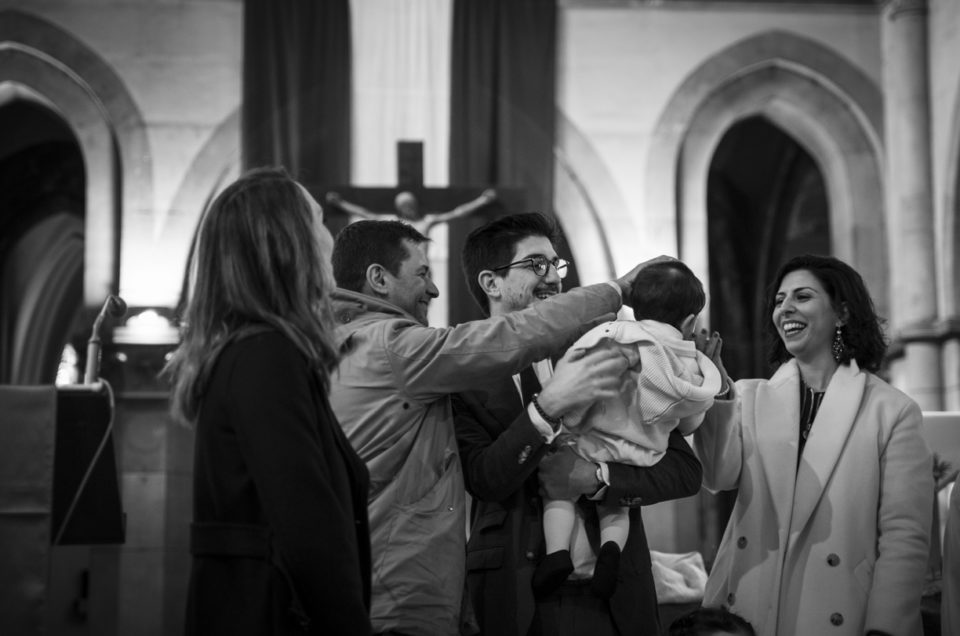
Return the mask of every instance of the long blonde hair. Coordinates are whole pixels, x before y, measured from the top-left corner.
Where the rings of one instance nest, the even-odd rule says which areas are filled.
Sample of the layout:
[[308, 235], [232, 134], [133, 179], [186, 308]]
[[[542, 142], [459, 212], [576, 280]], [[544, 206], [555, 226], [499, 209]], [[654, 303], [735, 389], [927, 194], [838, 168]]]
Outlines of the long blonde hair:
[[165, 370], [173, 380], [171, 411], [176, 418], [189, 423], [196, 422], [208, 377], [223, 346], [247, 333], [266, 328], [279, 331], [294, 343], [317, 374], [325, 390], [328, 386], [328, 375], [338, 361], [332, 334], [333, 322], [329, 296], [331, 289], [330, 254], [323, 254], [316, 227], [319, 222], [299, 186], [282, 168], [262, 168], [249, 171], [229, 186], [216, 198], [201, 220], [191, 261], [182, 341]]

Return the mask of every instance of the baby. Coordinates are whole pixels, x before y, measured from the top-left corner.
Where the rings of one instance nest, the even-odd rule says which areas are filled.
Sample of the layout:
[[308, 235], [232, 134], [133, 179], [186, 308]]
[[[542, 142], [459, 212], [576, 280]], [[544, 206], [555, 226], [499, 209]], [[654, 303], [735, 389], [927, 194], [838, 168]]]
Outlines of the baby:
[[[629, 301], [637, 320], [619, 320], [602, 324], [583, 335], [572, 347], [576, 348], [615, 347], [632, 363], [619, 397], [596, 402], [583, 411], [564, 416], [565, 435], [560, 442], [572, 445], [578, 454], [589, 461], [623, 463], [638, 466], [650, 466], [658, 462], [666, 451], [670, 432], [677, 427], [685, 436], [697, 429], [721, 388], [721, 374], [714, 364], [696, 349], [692, 337], [705, 300], [703, 286], [686, 265], [677, 260], [648, 266], [639, 272], [632, 284]], [[569, 548], [575, 521], [574, 501], [546, 500], [543, 521], [547, 553], [534, 575], [533, 586], [538, 595], [548, 594], [567, 578], [573, 569]], [[629, 532], [628, 508], [598, 504], [601, 546], [591, 586], [598, 597], [609, 598], [615, 589], [620, 556]]]

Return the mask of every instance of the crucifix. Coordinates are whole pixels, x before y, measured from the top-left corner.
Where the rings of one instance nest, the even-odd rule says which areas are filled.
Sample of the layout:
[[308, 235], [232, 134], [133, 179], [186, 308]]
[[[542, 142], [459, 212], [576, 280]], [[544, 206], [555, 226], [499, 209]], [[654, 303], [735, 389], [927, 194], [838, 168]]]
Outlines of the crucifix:
[[308, 186], [311, 193], [324, 207], [331, 232], [335, 234], [346, 225], [359, 219], [401, 220], [409, 223], [435, 243], [429, 254], [435, 281], [441, 296], [432, 302], [429, 318], [431, 326], [441, 326], [483, 317], [462, 280], [459, 263], [463, 240], [471, 230], [509, 212], [523, 209], [524, 193], [518, 188], [494, 188], [474, 186], [426, 187], [423, 183], [423, 143], [419, 141], [399, 141], [397, 145], [398, 175], [396, 187]]
[[329, 206], [340, 209], [352, 217], [351, 222], [358, 220], [399, 220], [410, 224], [419, 232], [428, 238], [434, 226], [445, 224], [459, 218], [465, 217], [496, 201], [497, 195], [495, 189], [486, 189], [478, 197], [445, 212], [432, 212], [424, 213], [420, 210], [419, 201], [413, 193], [405, 190], [398, 193], [394, 200], [395, 213], [374, 212], [354, 202], [343, 199], [338, 192], [332, 191], [327, 193], [325, 203]]

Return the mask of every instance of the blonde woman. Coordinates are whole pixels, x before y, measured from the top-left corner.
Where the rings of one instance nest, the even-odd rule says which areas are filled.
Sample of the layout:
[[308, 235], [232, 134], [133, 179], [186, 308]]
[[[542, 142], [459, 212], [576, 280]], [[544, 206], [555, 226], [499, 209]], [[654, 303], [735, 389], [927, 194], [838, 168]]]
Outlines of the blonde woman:
[[367, 513], [368, 472], [343, 435], [327, 401], [328, 376], [338, 361], [332, 338], [329, 294], [334, 286], [331, 267], [332, 238], [323, 224], [323, 211], [304, 188], [279, 169], [257, 169], [242, 176], [220, 194], [202, 220], [191, 268], [193, 280], [186, 309], [184, 338], [169, 366], [174, 382], [172, 413], [197, 428], [194, 468], [194, 522], [191, 529], [192, 566], [186, 618], [188, 634], [369, 634], [370, 552]]

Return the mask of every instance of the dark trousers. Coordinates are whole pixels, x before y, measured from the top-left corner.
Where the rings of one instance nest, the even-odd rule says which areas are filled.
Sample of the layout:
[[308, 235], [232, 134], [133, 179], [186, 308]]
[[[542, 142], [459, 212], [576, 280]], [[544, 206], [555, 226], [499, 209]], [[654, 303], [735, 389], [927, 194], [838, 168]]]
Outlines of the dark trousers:
[[590, 587], [589, 581], [569, 581], [561, 585], [555, 593], [538, 601], [528, 636], [619, 636], [610, 613], [609, 602], [594, 595]]

